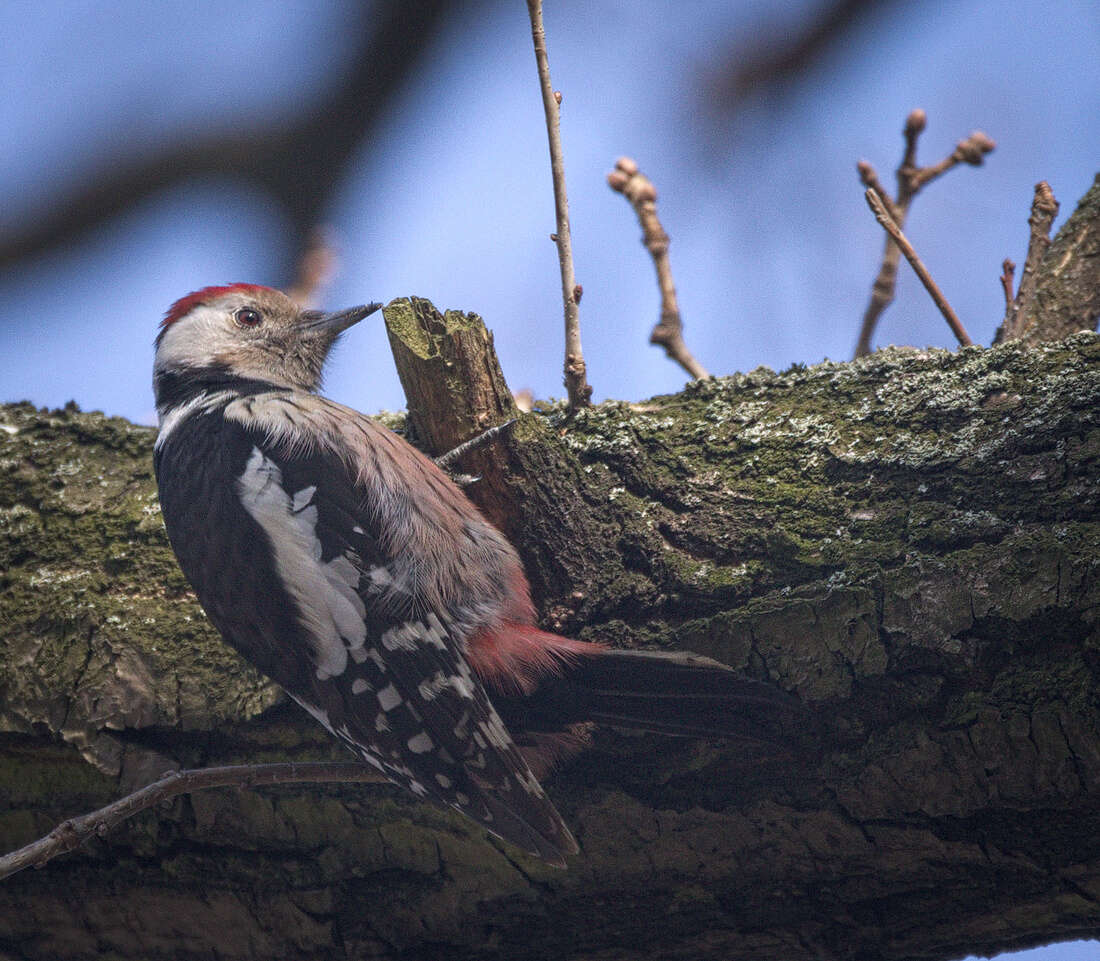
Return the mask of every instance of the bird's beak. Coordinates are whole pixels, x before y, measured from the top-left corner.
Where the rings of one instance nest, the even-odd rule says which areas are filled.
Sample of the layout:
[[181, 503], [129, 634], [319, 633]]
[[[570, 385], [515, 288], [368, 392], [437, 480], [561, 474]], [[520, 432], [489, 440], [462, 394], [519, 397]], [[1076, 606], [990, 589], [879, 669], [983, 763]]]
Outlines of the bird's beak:
[[377, 303], [372, 303], [326, 314], [315, 311], [305, 311], [300, 315], [302, 329], [321, 334], [334, 336], [346, 330], [381, 308], [383, 304]]

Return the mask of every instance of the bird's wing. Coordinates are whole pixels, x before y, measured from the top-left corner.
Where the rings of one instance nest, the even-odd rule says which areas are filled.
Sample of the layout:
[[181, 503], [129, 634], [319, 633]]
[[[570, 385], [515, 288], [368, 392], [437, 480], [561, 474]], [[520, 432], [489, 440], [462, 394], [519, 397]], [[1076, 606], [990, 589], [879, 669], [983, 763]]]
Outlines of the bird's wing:
[[[562, 863], [562, 854], [576, 852], [576, 843], [522, 757], [465, 658], [463, 629], [446, 610], [431, 609], [417, 593], [416, 578], [408, 578], [408, 564], [394, 564], [381, 529], [378, 508], [350, 465], [332, 451], [303, 448], [256, 433], [237, 485], [244, 507], [262, 529], [310, 650], [311, 669], [283, 682], [291, 696], [368, 762], [415, 794], [461, 811], [499, 836], [551, 862]], [[405, 571], [399, 583], [393, 572]]]

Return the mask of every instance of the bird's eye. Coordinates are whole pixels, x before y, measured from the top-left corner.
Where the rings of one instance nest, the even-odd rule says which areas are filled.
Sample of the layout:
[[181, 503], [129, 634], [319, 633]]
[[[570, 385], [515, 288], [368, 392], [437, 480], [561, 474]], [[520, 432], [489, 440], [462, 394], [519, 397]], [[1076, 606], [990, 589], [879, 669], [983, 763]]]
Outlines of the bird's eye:
[[245, 307], [237, 310], [234, 314], [234, 318], [237, 325], [243, 328], [254, 328], [260, 325], [263, 319], [259, 311], [252, 308]]

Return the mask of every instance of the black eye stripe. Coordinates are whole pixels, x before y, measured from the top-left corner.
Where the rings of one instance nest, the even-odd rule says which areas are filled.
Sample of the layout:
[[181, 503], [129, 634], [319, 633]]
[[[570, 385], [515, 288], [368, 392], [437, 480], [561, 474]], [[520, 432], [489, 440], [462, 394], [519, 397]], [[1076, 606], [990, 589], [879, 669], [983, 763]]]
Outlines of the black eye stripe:
[[258, 326], [262, 323], [263, 318], [259, 311], [253, 308], [243, 307], [235, 311], [234, 316], [235, 321], [240, 327], [249, 328], [253, 328]]

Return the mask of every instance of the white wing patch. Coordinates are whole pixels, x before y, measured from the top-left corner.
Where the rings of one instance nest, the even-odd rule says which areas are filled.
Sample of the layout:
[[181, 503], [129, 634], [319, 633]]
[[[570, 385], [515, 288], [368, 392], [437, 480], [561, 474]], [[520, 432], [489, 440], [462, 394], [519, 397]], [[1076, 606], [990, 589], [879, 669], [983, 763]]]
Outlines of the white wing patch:
[[243, 506], [269, 537], [278, 576], [296, 606], [300, 622], [311, 640], [315, 656], [317, 677], [322, 680], [343, 674], [347, 666], [349, 650], [360, 651], [366, 642], [365, 608], [356, 591], [359, 575], [353, 563], [342, 554], [325, 563], [321, 562], [322, 546], [316, 533], [317, 507], [311, 501], [316, 488], [306, 488], [292, 496], [282, 487], [282, 471], [257, 447], [253, 451], [238, 481], [238, 490]]

